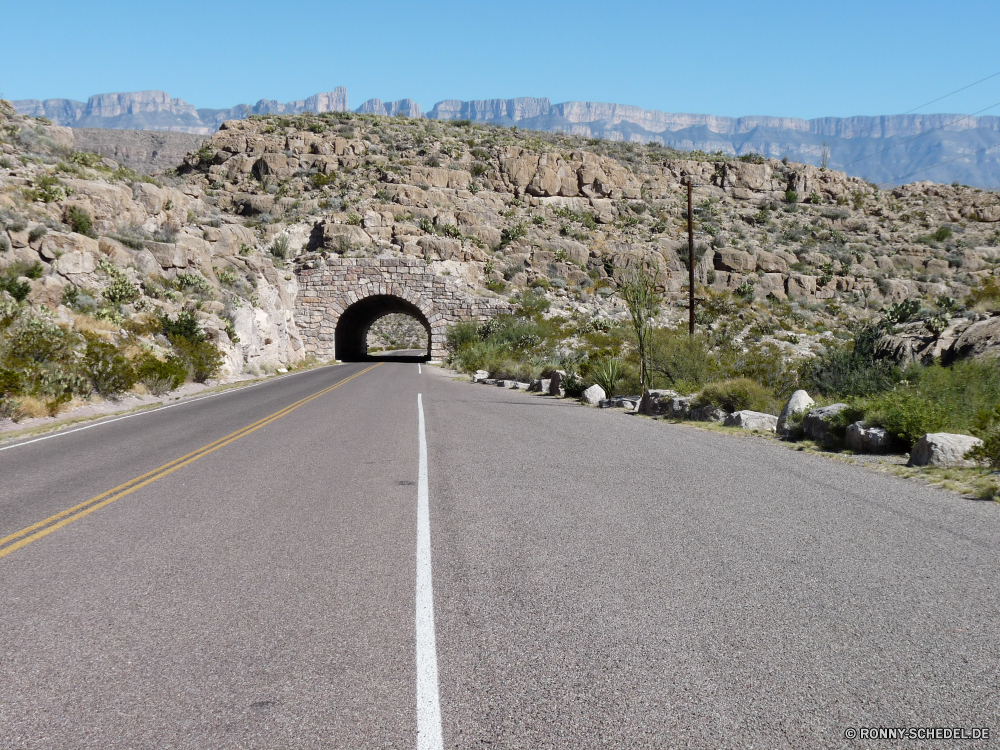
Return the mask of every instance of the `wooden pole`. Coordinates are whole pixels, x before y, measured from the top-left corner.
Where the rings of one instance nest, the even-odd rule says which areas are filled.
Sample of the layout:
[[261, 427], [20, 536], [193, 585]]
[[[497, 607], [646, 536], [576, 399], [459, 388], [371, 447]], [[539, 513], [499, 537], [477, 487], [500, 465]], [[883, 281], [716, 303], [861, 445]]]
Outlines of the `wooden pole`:
[[689, 335], [693, 337], [695, 329], [695, 259], [694, 244], [692, 200], [693, 178], [689, 177], [687, 183], [687, 209], [688, 231], [689, 259]]

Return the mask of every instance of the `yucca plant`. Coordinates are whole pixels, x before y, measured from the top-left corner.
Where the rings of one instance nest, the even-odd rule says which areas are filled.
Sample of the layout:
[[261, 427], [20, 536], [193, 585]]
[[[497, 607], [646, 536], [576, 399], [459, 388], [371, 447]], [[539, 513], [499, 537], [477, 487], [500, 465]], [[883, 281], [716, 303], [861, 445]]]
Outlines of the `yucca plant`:
[[611, 358], [598, 363], [593, 369], [592, 374], [595, 381], [605, 392], [609, 397], [615, 395], [615, 391], [618, 383], [622, 378], [624, 374], [624, 367], [622, 361], [618, 358]]

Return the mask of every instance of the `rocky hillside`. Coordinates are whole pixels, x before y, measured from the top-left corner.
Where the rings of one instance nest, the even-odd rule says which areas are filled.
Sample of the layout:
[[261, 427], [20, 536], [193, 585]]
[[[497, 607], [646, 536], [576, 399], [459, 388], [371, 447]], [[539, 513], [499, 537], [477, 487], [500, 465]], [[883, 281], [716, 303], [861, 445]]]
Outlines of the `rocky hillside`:
[[[821, 166], [825, 146], [829, 149], [829, 166], [878, 183], [900, 184], [918, 173], [920, 179], [985, 186], [1000, 186], [1000, 164], [995, 146], [1000, 145], [1000, 117], [965, 117], [955, 114], [920, 114], [862, 117], [804, 119], [772, 116], [723, 117], [712, 115], [662, 112], [629, 105], [576, 101], [553, 104], [546, 98], [524, 97], [467, 101], [447, 100], [436, 103], [426, 114], [427, 119], [460, 120], [634, 143], [655, 143], [679, 150], [738, 155], [755, 154]], [[197, 108], [162, 91], [101, 94], [82, 102], [66, 99], [22, 100], [12, 103], [21, 114], [49, 118], [53, 123], [78, 128], [107, 128], [137, 130], [164, 130], [210, 135], [226, 120], [255, 115], [348, 111], [347, 90], [340, 88], [287, 104], [262, 98], [257, 104], [221, 109]], [[393, 102], [370, 99], [355, 111], [362, 114], [424, 116], [421, 106], [409, 98]]]
[[[513, 297], [529, 287], [547, 294], [554, 313], [579, 322], [626, 317], [615, 292], [614, 270], [640, 261], [660, 268], [659, 282], [673, 302], [660, 317], [667, 324], [683, 319], [686, 278], [685, 180], [696, 180], [698, 293], [705, 298], [699, 318], [703, 326], [724, 327], [733, 340], [768, 340], [795, 356], [815, 351], [851, 323], [893, 303], [918, 299], [929, 309], [951, 310], [1000, 261], [1000, 198], [993, 192], [921, 182], [883, 192], [860, 179], [802, 164], [718, 155], [698, 159], [654, 145], [622, 144], [476, 124], [341, 113], [257, 117], [230, 121], [174, 169], [144, 178], [106, 158], [75, 152], [69, 130], [17, 114], [5, 104], [0, 178], [1, 266], [13, 281], [28, 285], [27, 302], [51, 309], [62, 325], [74, 326], [83, 314], [116, 320], [189, 310], [225, 354], [229, 376], [252, 368], [280, 366], [303, 356], [293, 312], [297, 268], [320, 268], [331, 255], [419, 257], [476, 293]], [[932, 337], [938, 347], [977, 317], [973, 311], [944, 321], [949, 333]], [[138, 294], [125, 303], [112, 290], [123, 278]]]

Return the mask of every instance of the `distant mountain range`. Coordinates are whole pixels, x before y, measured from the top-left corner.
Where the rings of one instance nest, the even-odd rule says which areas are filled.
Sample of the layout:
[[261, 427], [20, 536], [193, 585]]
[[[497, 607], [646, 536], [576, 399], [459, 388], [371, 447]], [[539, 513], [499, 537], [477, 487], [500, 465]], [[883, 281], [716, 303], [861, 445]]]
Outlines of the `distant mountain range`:
[[[754, 153], [820, 166], [826, 144], [829, 167], [879, 183], [895, 183], [925, 180], [989, 187], [1000, 187], [1000, 117], [966, 117], [955, 114], [918, 114], [805, 119], [767, 116], [725, 117], [710, 115], [669, 113], [620, 104], [585, 102], [552, 103], [546, 98], [523, 98], [467, 101], [447, 100], [436, 103], [426, 114], [413, 99], [386, 102], [371, 98], [355, 112], [448, 120], [463, 119], [535, 130], [561, 132], [587, 137], [639, 143], [655, 142], [680, 150], [720, 151], [735, 155]], [[347, 89], [342, 87], [289, 103], [263, 99], [252, 105], [240, 105], [227, 109], [201, 109], [161, 91], [103, 94], [90, 97], [86, 103], [68, 99], [24, 100], [12, 102], [21, 114], [46, 117], [55, 123], [76, 128], [92, 128], [173, 131], [208, 135], [216, 131], [222, 122], [252, 114], [285, 114], [348, 111]]]

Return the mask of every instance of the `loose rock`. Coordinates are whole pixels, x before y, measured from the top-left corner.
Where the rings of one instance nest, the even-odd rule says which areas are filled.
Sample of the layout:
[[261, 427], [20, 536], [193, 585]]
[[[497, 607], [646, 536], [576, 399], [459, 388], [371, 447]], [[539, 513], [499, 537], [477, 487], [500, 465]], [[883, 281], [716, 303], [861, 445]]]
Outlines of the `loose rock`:
[[923, 436], [912, 448], [909, 466], [971, 467], [976, 465], [974, 461], [965, 458], [965, 454], [972, 449], [982, 444], [981, 440], [972, 436], [946, 433], [930, 433]]

